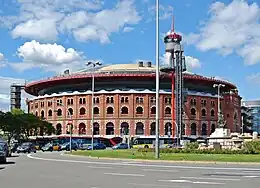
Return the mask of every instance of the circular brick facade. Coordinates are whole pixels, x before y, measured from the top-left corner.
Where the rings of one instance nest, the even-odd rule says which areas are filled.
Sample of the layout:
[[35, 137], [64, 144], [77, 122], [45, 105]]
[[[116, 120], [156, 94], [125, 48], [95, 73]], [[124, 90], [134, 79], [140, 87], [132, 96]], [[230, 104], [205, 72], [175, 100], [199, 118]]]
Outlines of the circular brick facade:
[[[136, 89], [138, 83], [151, 81], [153, 85], [156, 76], [152, 73], [138, 73], [119, 74], [116, 70], [115, 73], [109, 75], [102, 72], [95, 74], [96, 84], [104, 82], [104, 84], [98, 86], [103, 89], [99, 89], [95, 92], [94, 103], [94, 135], [105, 137], [114, 137], [121, 136], [122, 129], [128, 127], [130, 136], [140, 135], [147, 136], [151, 136], [155, 134], [155, 92], [148, 89]], [[66, 134], [69, 130], [68, 123], [70, 116], [68, 112], [72, 113], [73, 134], [78, 135], [91, 135], [91, 130], [92, 96], [90, 91], [86, 92], [75, 91], [71, 92], [61, 92], [58, 94], [49, 89], [63, 84], [71, 87], [79, 83], [87, 83], [88, 87], [91, 86], [91, 73], [77, 74], [52, 78], [31, 83], [28, 84], [25, 89], [30, 94], [36, 95], [37, 97], [28, 101], [29, 112], [42, 117], [53, 124], [54, 127], [59, 130], [61, 134]], [[207, 94], [200, 92], [189, 92], [184, 107], [184, 124], [183, 135], [204, 136], [209, 136], [217, 124], [217, 94]], [[223, 83], [227, 85], [221, 96], [221, 108], [224, 114], [227, 126], [232, 132], [236, 132], [240, 130], [240, 103], [241, 98], [237, 92], [229, 92], [236, 87], [228, 82], [200, 76], [188, 74], [184, 76], [184, 82], [188, 83], [187, 87], [189, 91], [197, 84], [206, 85], [210, 89], [214, 83]], [[160, 136], [167, 136], [173, 128], [171, 98], [171, 92], [162, 90], [160, 96]], [[109, 79], [115, 80], [114, 90], [107, 90], [105, 80]], [[126, 90], [120, 90], [121, 84], [129, 85], [131, 79], [130, 89]], [[169, 79], [168, 75], [162, 75], [161, 82], [162, 83]], [[41, 92], [50, 92], [40, 95], [38, 94]], [[119, 88], [115, 88], [117, 82]], [[131, 89], [131, 84], [135, 89]], [[57, 104], [62, 103], [62, 105]]]

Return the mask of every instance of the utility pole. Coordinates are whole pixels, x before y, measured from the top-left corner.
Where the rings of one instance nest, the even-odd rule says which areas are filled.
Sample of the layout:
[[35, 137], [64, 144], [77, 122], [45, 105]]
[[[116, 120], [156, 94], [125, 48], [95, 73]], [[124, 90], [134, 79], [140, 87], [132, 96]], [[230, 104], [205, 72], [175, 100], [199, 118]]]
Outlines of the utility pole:
[[92, 68], [92, 110], [91, 117], [92, 115], [91, 122], [91, 147], [93, 151], [94, 149], [94, 94], [95, 90], [94, 92], [95, 88], [95, 67], [97, 66], [99, 66], [103, 65], [99, 62], [97, 62], [99, 61], [95, 62], [90, 61], [85, 65], [90, 66], [91, 64]]
[[159, 114], [159, 91], [160, 77], [159, 60], [159, 0], [156, 0], [156, 133], [155, 150], [155, 157], [158, 159], [160, 157], [159, 148], [160, 147], [159, 138], [160, 131], [159, 130], [160, 125]]

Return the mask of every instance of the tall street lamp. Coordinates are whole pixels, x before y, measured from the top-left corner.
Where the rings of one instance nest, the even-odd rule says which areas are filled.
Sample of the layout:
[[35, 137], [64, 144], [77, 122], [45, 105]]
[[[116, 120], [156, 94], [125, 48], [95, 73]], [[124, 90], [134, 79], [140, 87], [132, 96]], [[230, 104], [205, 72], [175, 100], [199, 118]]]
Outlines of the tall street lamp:
[[92, 66], [92, 111], [91, 116], [92, 114], [91, 127], [92, 131], [91, 138], [91, 147], [93, 151], [94, 149], [94, 94], [95, 90], [94, 92], [95, 88], [95, 68], [96, 66], [100, 66], [103, 64], [97, 61], [95, 62], [89, 61], [89, 62], [85, 64], [88, 66]]
[[223, 84], [214, 84], [213, 87], [216, 88], [217, 88], [218, 92], [218, 128], [220, 123], [221, 122], [219, 122], [221, 118], [221, 114], [220, 103], [220, 89], [221, 87], [225, 87], [225, 85]]
[[[58, 105], [62, 106], [65, 110], [66, 113], [66, 110], [69, 116], [69, 120], [68, 124], [70, 124], [70, 152], [72, 152], [72, 114], [66, 107], [66, 106], [59, 102], [54, 100], [51, 101], [58, 104], [56, 105]], [[58, 112], [56, 109], [55, 112]]]
[[159, 133], [160, 135], [159, 128], [159, 93], [160, 74], [159, 63], [159, 0], [156, 0], [156, 134], [155, 151], [155, 157], [158, 158], [160, 157], [159, 150]]

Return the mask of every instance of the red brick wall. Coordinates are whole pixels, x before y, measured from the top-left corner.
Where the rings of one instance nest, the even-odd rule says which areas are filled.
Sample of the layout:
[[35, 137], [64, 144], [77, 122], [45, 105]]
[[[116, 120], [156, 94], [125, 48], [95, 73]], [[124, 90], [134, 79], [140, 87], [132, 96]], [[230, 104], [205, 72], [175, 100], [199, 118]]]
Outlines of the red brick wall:
[[[98, 94], [94, 96], [99, 98], [99, 104], [94, 104], [99, 108], [100, 114], [94, 116], [94, 121], [100, 124], [100, 135], [105, 135], [106, 131], [106, 123], [111, 122], [114, 124], [114, 134], [120, 136], [120, 124], [123, 122], [128, 122], [131, 136], [135, 134], [136, 123], [143, 122], [145, 135], [150, 135], [150, 126], [155, 120], [155, 115], [151, 113], [151, 107], [156, 105], [151, 103], [150, 98], [156, 96], [149, 94], [113, 94], [109, 95], [103, 94]], [[37, 110], [40, 117], [42, 109], [44, 112], [44, 117], [53, 124], [54, 128], [59, 123], [63, 125], [62, 133], [66, 133], [67, 125], [69, 117], [62, 106], [57, 106], [56, 102], [52, 102], [52, 106], [48, 107], [47, 101], [62, 99], [63, 104], [65, 105], [67, 109], [72, 108], [73, 110], [73, 114], [72, 118], [74, 127], [73, 131], [74, 135], [79, 133], [78, 127], [80, 123], [84, 123], [86, 126], [86, 134], [91, 136], [91, 115], [92, 111], [91, 104], [91, 95], [80, 95], [76, 96], [68, 96], [47, 98], [31, 101], [29, 102], [30, 108], [30, 112], [35, 114]], [[196, 96], [188, 96], [187, 101], [184, 106], [184, 111], [185, 135], [191, 135], [191, 124], [196, 123], [196, 131], [197, 135], [201, 135], [201, 125], [206, 122], [207, 126], [207, 132], [210, 136], [212, 123], [217, 126], [217, 98]], [[241, 114], [240, 109], [241, 98], [237, 95], [231, 95], [229, 94], [224, 96], [224, 99], [221, 99], [223, 113], [227, 122], [227, 126], [232, 132], [239, 131], [241, 122], [240, 119]], [[171, 115], [165, 115], [165, 108], [170, 105], [165, 104], [164, 98], [172, 96], [162, 94], [160, 97], [160, 134], [164, 135], [165, 131], [164, 128], [166, 123], [171, 121]], [[58, 117], [54, 111], [52, 117], [48, 117], [48, 110], [58, 110], [59, 108], [63, 110], [62, 116]], [[109, 116], [106, 112], [106, 108], [110, 106], [114, 107], [114, 114]], [[136, 114], [136, 108], [139, 106], [143, 107], [144, 111], [143, 115]], [[114, 104], [106, 104], [106, 97], [114, 97]], [[129, 113], [127, 114], [121, 114], [121, 108], [124, 106], [128, 107]], [[82, 106], [86, 109], [86, 115], [79, 115], [79, 110]], [[136, 103], [136, 97], [143, 97], [144, 102], [139, 104]], [[121, 103], [121, 97], [128, 97], [129, 103]], [[86, 104], [79, 104], [79, 98], [86, 98]], [[191, 108], [196, 108], [196, 116], [191, 116]], [[67, 105], [67, 99], [73, 99], [73, 105]], [[201, 109], [206, 109], [206, 115], [204, 118], [201, 113]], [[191, 105], [191, 99], [196, 99], [196, 106]], [[210, 112], [213, 108], [215, 112], [215, 116], [211, 116]], [[206, 106], [201, 105], [201, 100], [206, 100]], [[237, 118], [235, 124], [234, 114], [237, 113]], [[40, 102], [44, 102], [44, 107], [40, 107]], [[211, 101], [214, 101], [215, 106], [211, 106]], [[39, 103], [38, 108], [35, 108], [35, 103]]]

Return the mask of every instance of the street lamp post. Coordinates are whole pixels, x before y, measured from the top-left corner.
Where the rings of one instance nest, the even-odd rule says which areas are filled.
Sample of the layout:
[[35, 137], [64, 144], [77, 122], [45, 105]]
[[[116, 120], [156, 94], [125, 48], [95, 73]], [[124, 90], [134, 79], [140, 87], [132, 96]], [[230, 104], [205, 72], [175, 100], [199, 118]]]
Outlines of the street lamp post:
[[158, 158], [160, 157], [159, 150], [159, 115], [159, 87], [160, 77], [159, 60], [159, 0], [156, 0], [156, 134], [155, 151], [155, 157]]
[[92, 117], [91, 120], [92, 118], [91, 123], [91, 130], [92, 128], [91, 133], [92, 131], [91, 136], [91, 147], [93, 151], [94, 149], [94, 94], [95, 90], [94, 92], [95, 88], [95, 68], [96, 66], [100, 66], [103, 64], [97, 61], [98, 62], [95, 62], [89, 61], [86, 65], [88, 66], [92, 66], [93, 70], [92, 68], [92, 114], [91, 112]]
[[221, 87], [225, 87], [225, 85], [223, 84], [214, 84], [213, 87], [216, 88], [217, 86], [218, 94], [218, 128], [220, 123], [221, 122], [219, 122], [221, 118], [221, 114], [220, 101], [220, 89]]
[[[72, 152], [72, 115], [70, 111], [66, 108], [66, 106], [59, 102], [54, 100], [51, 101], [55, 103], [56, 101], [57, 105], [58, 105], [62, 106], [65, 110], [66, 111], [68, 112], [69, 117], [70, 131], [70, 152]], [[56, 110], [55, 112], [57, 112]]]

